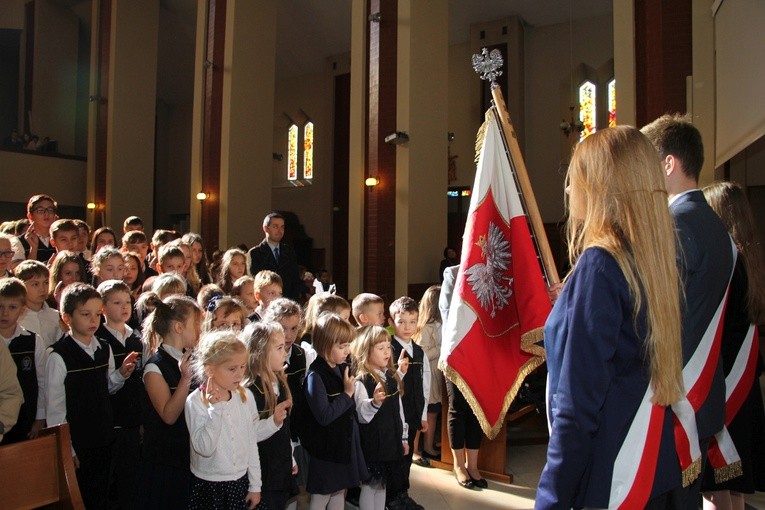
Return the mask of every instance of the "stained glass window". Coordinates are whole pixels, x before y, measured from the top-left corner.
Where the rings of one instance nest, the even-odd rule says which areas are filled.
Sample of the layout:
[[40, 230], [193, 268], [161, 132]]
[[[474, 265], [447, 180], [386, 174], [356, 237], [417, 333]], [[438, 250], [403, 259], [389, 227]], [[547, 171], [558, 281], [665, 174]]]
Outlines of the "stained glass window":
[[297, 180], [298, 150], [298, 126], [294, 124], [288, 128], [288, 143], [287, 152], [288, 156], [287, 177], [288, 181], [293, 181]]
[[314, 125], [312, 122], [308, 122], [303, 128], [304, 138], [303, 142], [304, 146], [303, 159], [304, 166], [303, 167], [303, 175], [304, 179], [313, 179], [313, 164], [314, 156], [313, 158], [314, 135]]
[[597, 130], [596, 117], [596, 86], [592, 82], [586, 81], [579, 88], [579, 97], [580, 115], [579, 119], [583, 125], [583, 129], [580, 134], [580, 141], [592, 134]]
[[615, 79], [612, 79], [608, 84], [608, 103], [609, 107], [608, 114], [608, 127], [612, 127], [616, 126], [616, 98]]

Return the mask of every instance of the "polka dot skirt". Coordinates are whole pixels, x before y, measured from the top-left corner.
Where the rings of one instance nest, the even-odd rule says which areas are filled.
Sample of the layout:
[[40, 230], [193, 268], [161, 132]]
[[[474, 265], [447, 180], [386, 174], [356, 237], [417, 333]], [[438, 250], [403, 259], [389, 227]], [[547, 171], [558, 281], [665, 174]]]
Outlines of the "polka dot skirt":
[[189, 507], [190, 510], [246, 510], [247, 506], [245, 499], [248, 492], [248, 478], [246, 474], [238, 480], [230, 481], [209, 481], [194, 477], [192, 484], [192, 489]]

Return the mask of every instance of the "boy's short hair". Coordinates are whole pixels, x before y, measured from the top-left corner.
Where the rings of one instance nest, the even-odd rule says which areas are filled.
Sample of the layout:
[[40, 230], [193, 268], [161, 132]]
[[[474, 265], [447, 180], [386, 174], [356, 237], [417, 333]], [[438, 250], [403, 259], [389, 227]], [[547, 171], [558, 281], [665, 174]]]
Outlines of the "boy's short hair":
[[406, 296], [402, 296], [391, 303], [389, 310], [391, 318], [395, 318], [395, 314], [406, 313], [413, 313], [418, 314], [419, 310], [418, 304], [415, 300], [410, 297]]
[[124, 220], [123, 225], [123, 230], [129, 226], [139, 227], [143, 228], [144, 226], [143, 222], [141, 218], [137, 216], [129, 216]]
[[103, 301], [100, 293], [92, 286], [84, 283], [76, 282], [69, 285], [65, 288], [61, 297], [60, 306], [61, 313], [72, 315], [78, 307], [83, 305], [92, 299], [97, 299]]
[[168, 243], [173, 240], [181, 237], [176, 231], [163, 229], [159, 229], [154, 232], [151, 241], [152, 245], [156, 248], [163, 245]]
[[51, 196], [44, 194], [40, 194], [30, 197], [27, 206], [27, 212], [31, 214], [33, 209], [42, 201], [49, 201], [53, 203], [53, 207], [57, 209], [57, 203]]
[[143, 243], [148, 245], [148, 238], [144, 232], [139, 230], [133, 230], [125, 233], [122, 238], [122, 245], [124, 246], [127, 244], [136, 244]]
[[118, 258], [122, 259], [122, 252], [111, 246], [106, 246], [100, 250], [92, 256], [90, 266], [91, 270], [94, 274], [100, 272], [100, 267], [102, 263], [111, 258]]
[[125, 282], [121, 280], [111, 279], [112, 280], [107, 280], [99, 284], [97, 291], [101, 296], [104, 302], [108, 299], [110, 295], [119, 292], [124, 292], [130, 295], [130, 288]]
[[49, 231], [51, 237], [55, 239], [56, 235], [60, 232], [76, 232], [79, 236], [79, 228], [77, 224], [74, 220], [70, 219], [58, 219], [53, 222], [50, 227]]
[[181, 248], [176, 245], [167, 244], [160, 248], [157, 259], [160, 264], [164, 264], [164, 262], [170, 258], [174, 258], [177, 257], [185, 260], [185, 255]]
[[80, 219], [74, 219], [71, 221], [74, 221], [78, 228], [79, 229], [83, 229], [88, 233], [86, 234], [90, 234], [91, 230], [91, 228], [89, 224], [85, 221]]
[[681, 161], [683, 174], [698, 181], [704, 161], [704, 149], [700, 131], [691, 123], [692, 117], [686, 114], [665, 114], [642, 128], [641, 131], [653, 144], [662, 160], [669, 154]]
[[254, 285], [254, 280], [253, 276], [245, 275], [240, 277], [233, 283], [231, 291], [231, 296], [240, 296], [243, 288], [246, 284], [251, 283]]
[[283, 289], [283, 282], [281, 277], [275, 272], [268, 270], [261, 270], [255, 275], [254, 280], [254, 291], [259, 292], [263, 290], [266, 286], [271, 285], [277, 285]]
[[16, 277], [23, 281], [27, 281], [35, 277], [40, 276], [47, 278], [49, 278], [50, 272], [46, 265], [41, 262], [34, 260], [28, 260], [23, 261], [13, 270]]
[[197, 296], [197, 302], [200, 308], [204, 310], [207, 306], [212, 298], [216, 296], [224, 296], [225, 292], [216, 284], [211, 283], [203, 286], [200, 290]]
[[0, 278], [0, 297], [11, 299], [19, 299], [22, 303], [26, 301], [26, 288], [20, 279], [13, 277], [6, 277], [4, 278]]
[[384, 305], [384, 300], [378, 295], [371, 293], [361, 293], [352, 299], [352, 313], [357, 322], [359, 322], [359, 316], [364, 313], [369, 305], [376, 304], [380, 304]]

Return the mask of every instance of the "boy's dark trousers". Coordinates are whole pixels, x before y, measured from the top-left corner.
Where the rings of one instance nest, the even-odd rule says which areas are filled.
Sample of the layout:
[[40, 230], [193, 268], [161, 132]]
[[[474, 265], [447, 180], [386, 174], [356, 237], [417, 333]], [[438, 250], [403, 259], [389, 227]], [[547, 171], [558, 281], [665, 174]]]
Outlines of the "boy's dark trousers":
[[109, 481], [109, 508], [113, 509], [128, 510], [135, 508], [135, 500], [134, 496], [141, 449], [139, 426], [134, 427], [115, 428], [116, 439], [112, 446], [111, 467]]
[[80, 467], [76, 471], [77, 480], [85, 506], [89, 510], [108, 509], [109, 469], [112, 453], [112, 445], [96, 448], [80, 448], [76, 452]]
[[414, 450], [414, 442], [416, 434], [419, 428], [419, 423], [416, 427], [409, 424], [408, 440], [409, 448], [408, 454], [402, 457], [400, 462], [396, 463], [391, 470], [390, 477], [386, 484], [386, 503], [390, 503], [394, 500], [402, 493], [408, 492], [410, 486], [409, 479]]

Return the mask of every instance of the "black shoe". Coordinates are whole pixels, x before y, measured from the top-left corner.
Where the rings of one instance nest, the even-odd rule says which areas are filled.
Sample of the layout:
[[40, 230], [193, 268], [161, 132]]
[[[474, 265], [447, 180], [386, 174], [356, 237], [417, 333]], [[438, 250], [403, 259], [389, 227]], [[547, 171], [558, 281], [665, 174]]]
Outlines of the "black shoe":
[[440, 461], [441, 457], [441, 453], [437, 452], [433, 454], [427, 452], [427, 451], [423, 450], [420, 455], [422, 457], [427, 459]]
[[405, 510], [407, 509], [406, 504], [406, 502], [400, 498], [397, 498], [392, 500], [386, 504], [386, 510]]
[[430, 467], [430, 462], [428, 458], [422, 455], [421, 456], [414, 458], [413, 457], [412, 463], [417, 465], [421, 467]]
[[459, 485], [467, 489], [474, 489], [475, 485], [472, 478], [468, 478], [468, 479], [463, 481], [459, 479], [459, 477], [456, 471], [455, 472], [455, 477]]
[[488, 483], [486, 479], [482, 478], [476, 479], [471, 476], [470, 479], [473, 484], [476, 488], [482, 488], [480, 489], [488, 488]]
[[407, 510], [424, 510], [423, 506], [419, 504], [408, 495], [408, 493], [404, 493], [401, 498], [405, 503]]

